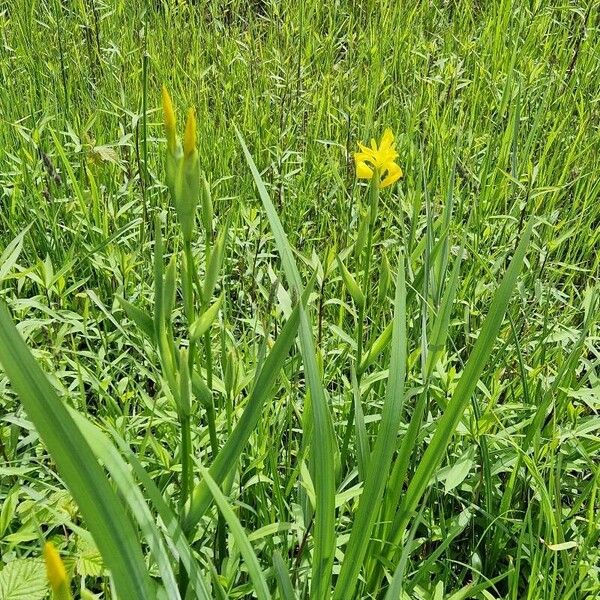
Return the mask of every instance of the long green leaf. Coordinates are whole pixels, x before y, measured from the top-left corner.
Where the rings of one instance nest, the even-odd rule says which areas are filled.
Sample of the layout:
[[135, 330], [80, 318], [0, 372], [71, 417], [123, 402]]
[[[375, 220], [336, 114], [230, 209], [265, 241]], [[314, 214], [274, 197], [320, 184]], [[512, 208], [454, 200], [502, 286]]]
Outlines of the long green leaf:
[[110, 432], [119, 449], [126, 457], [139, 481], [146, 491], [146, 495], [156, 510], [168, 535], [164, 536], [174, 558], [181, 563], [188, 573], [189, 581], [188, 590], [194, 591], [197, 600], [207, 600], [211, 597], [199, 570], [199, 564], [194, 556], [187, 540], [180, 525], [179, 519], [163, 497], [161, 492], [143, 467], [137, 457], [128, 445], [112, 427]]
[[201, 473], [218, 507], [229, 527], [233, 537], [246, 563], [250, 577], [254, 585], [254, 592], [259, 600], [268, 600], [271, 598], [268, 587], [256, 555], [246, 534], [239, 520], [215, 481], [211, 477], [207, 469], [201, 467]]
[[[440, 306], [433, 325], [431, 339], [429, 343], [425, 372], [426, 381], [424, 389], [420, 394], [410, 419], [409, 427], [403, 438], [392, 473], [385, 497], [384, 522], [389, 523], [397, 510], [403, 490], [404, 483], [417, 438], [426, 404], [429, 380], [434, 367], [445, 346], [449, 330], [449, 323], [458, 287], [461, 260], [464, 252], [461, 246], [459, 253], [455, 259], [450, 280], [446, 287]], [[389, 525], [383, 525], [383, 531], [387, 530]]]
[[[375, 361], [378, 356], [387, 348], [392, 338], [393, 320], [384, 328], [384, 330], [372, 344], [365, 354], [357, 371], [357, 375], [362, 375]], [[426, 270], [424, 264], [417, 272], [412, 283], [407, 285], [407, 294], [406, 303], [409, 305], [417, 290], [419, 290], [422, 286]], [[430, 254], [430, 260], [433, 260], [437, 255], [447, 235], [447, 231], [445, 231], [440, 239], [433, 247]], [[421, 254], [413, 250], [413, 258]]]
[[122, 306], [127, 315], [150, 340], [155, 340], [155, 335], [154, 326], [152, 318], [145, 312], [120, 296], [117, 296], [117, 299]]
[[[259, 419], [263, 405], [269, 397], [275, 381], [294, 342], [298, 330], [300, 313], [300, 304], [293, 311], [283, 328], [262, 367], [248, 399], [246, 407], [233, 431], [215, 458], [210, 468], [211, 476], [220, 486], [229, 472], [234, 467], [250, 436], [255, 429]], [[184, 531], [190, 531], [198, 522], [209, 507], [212, 496], [205, 482], [201, 481], [194, 489], [184, 523]]]
[[144, 600], [155, 597], [136, 533], [121, 501], [115, 493], [87, 442], [17, 331], [5, 305], [0, 302], [0, 362], [24, 406], [26, 411], [52, 456], [62, 477], [76, 501], [107, 566], [111, 572], [116, 589], [122, 598]]
[[398, 431], [400, 425], [404, 400], [404, 388], [406, 372], [407, 347], [406, 328], [406, 293], [404, 260], [401, 256], [396, 286], [393, 334], [389, 377], [379, 430], [371, 458], [364, 490], [360, 498], [358, 509], [347, 546], [339, 577], [333, 595], [334, 600], [345, 600], [353, 595], [372, 532], [376, 515], [379, 510], [393, 454], [396, 448]]
[[157, 527], [153, 516], [144, 497], [133, 476], [129, 467], [107, 435], [77, 411], [70, 409], [69, 411], [74, 421], [85, 438], [96, 456], [105, 466], [129, 507], [132, 516], [138, 524], [156, 561], [164, 588], [170, 600], [177, 600], [181, 598], [174, 573], [166, 549], [162, 534]]
[[432, 331], [431, 339], [428, 349], [425, 372], [426, 379], [429, 379], [438, 360], [445, 347], [447, 336], [448, 336], [450, 319], [454, 302], [458, 288], [460, 268], [463, 254], [463, 248], [461, 247], [454, 263], [450, 279], [443, 296], [438, 313], [435, 319]]
[[411, 515], [416, 508], [435, 471], [443, 459], [447, 447], [470, 399], [491, 353], [525, 257], [534, 223], [530, 222], [525, 231], [504, 277], [495, 294], [483, 326], [450, 401], [438, 422], [433, 436], [418, 466], [394, 519], [390, 533], [391, 548], [398, 544]]
[[296, 596], [290, 578], [288, 568], [284, 562], [282, 556], [278, 551], [273, 554], [273, 563], [275, 575], [282, 600], [296, 600]]
[[[316, 497], [313, 553], [311, 599], [323, 600], [329, 596], [335, 546], [335, 491], [334, 468], [334, 437], [333, 426], [320, 377], [310, 322], [306, 311], [301, 307], [300, 314], [299, 342], [311, 399], [313, 424], [312, 451], [315, 472], [314, 481]], [[237, 135], [253, 177], [270, 224], [288, 283], [298, 298], [302, 295], [302, 281], [291, 248], [280, 220], [252, 157], [240, 132], [236, 130]]]

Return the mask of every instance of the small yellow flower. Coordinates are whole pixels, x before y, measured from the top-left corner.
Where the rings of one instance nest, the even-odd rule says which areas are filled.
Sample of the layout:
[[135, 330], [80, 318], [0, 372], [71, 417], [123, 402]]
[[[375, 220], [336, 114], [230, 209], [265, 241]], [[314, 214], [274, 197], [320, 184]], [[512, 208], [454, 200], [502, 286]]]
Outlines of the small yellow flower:
[[175, 153], [177, 144], [176, 135], [176, 119], [171, 99], [167, 89], [163, 84], [162, 91], [162, 97], [164, 121], [167, 139], [168, 148], [170, 152]]
[[72, 598], [69, 587], [70, 585], [64, 564], [56, 548], [51, 542], [46, 542], [43, 551], [48, 580], [56, 599], [59, 600], [69, 600]]
[[184, 134], [183, 147], [185, 157], [189, 157], [194, 153], [196, 146], [196, 122], [194, 109], [190, 108], [188, 111], [186, 126]]
[[371, 179], [377, 171], [379, 180], [379, 187], [383, 188], [391, 185], [403, 176], [402, 168], [394, 161], [399, 156], [395, 149], [394, 138], [391, 129], [387, 128], [384, 132], [379, 144], [379, 146], [373, 138], [369, 147], [359, 143], [360, 152], [355, 153], [356, 174], [359, 179]]

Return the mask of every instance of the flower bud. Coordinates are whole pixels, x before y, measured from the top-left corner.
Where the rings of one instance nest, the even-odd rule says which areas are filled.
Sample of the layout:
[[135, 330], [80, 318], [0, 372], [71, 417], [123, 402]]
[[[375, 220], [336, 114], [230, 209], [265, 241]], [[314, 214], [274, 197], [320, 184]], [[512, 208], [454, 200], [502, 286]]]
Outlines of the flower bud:
[[194, 110], [195, 109], [191, 108], [188, 111], [183, 143], [184, 157], [187, 158], [193, 154], [196, 150], [196, 122]]
[[48, 580], [55, 597], [58, 600], [71, 600], [72, 596], [70, 590], [70, 584], [64, 564], [56, 548], [51, 542], [47, 542], [44, 546], [43, 552]]
[[162, 98], [164, 122], [167, 138], [168, 150], [175, 155], [177, 146], [176, 135], [176, 120], [171, 98], [165, 86], [163, 84], [162, 91]]

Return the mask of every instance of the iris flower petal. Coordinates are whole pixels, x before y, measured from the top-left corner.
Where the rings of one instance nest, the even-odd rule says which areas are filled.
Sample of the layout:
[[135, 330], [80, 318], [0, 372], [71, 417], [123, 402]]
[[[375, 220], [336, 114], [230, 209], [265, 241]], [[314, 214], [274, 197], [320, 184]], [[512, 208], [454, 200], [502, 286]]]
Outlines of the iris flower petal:
[[375, 159], [372, 155], [372, 154], [364, 152], [359, 152], [354, 154], [355, 160], [357, 162], [369, 162], [373, 164], [375, 164]]
[[393, 162], [386, 164], [387, 174], [381, 182], [379, 187], [383, 188], [387, 187], [391, 185], [401, 178], [403, 174], [402, 170], [399, 165]]
[[387, 148], [392, 148], [394, 141], [394, 136], [392, 131], [390, 128], [386, 128], [382, 136], [380, 144], [380, 149]]
[[373, 170], [363, 161], [357, 161], [356, 166], [356, 176], [360, 179], [371, 179], [373, 175]]

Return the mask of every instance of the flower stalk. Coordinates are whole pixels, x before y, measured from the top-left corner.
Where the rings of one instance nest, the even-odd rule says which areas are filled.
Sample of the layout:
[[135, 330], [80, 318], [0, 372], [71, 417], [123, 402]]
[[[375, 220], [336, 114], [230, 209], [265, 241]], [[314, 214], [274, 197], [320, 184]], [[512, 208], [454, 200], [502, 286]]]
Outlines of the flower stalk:
[[[218, 279], [224, 253], [225, 231], [213, 238], [213, 211], [210, 187], [202, 176], [197, 141], [197, 125], [194, 109], [188, 109], [185, 128], [181, 143], [177, 137], [176, 118], [169, 92], [163, 87], [162, 97], [164, 121], [167, 143], [165, 167], [167, 184], [182, 232], [183, 246], [179, 251], [180, 281], [183, 311], [187, 327], [187, 342], [176, 343], [170, 322], [173, 302], [163, 299], [163, 313], [156, 336], [167, 381], [176, 404], [181, 436], [180, 445], [181, 474], [179, 504], [182, 519], [185, 519], [185, 510], [193, 483], [193, 447], [191, 431], [193, 416], [192, 395], [205, 408], [212, 455], [216, 456], [219, 451], [216, 424], [216, 413], [212, 395], [213, 377], [213, 360], [210, 328], [218, 313], [221, 301], [211, 303]], [[205, 231], [205, 254], [206, 272], [201, 282], [192, 244], [196, 234], [196, 212], [201, 204], [201, 222]], [[163, 282], [160, 264], [155, 270], [156, 286], [165, 288], [163, 295], [175, 300], [175, 270], [169, 268]], [[215, 540], [217, 548], [224, 546], [224, 530], [221, 524], [217, 529]], [[179, 584], [182, 597], [187, 587], [187, 578], [182, 568]], [[226, 553], [222, 550], [216, 553], [217, 560]]]
[[[390, 186], [403, 176], [402, 169], [395, 161], [399, 155], [395, 149], [394, 138], [392, 130], [387, 128], [384, 132], [378, 145], [373, 138], [369, 147], [359, 143], [360, 151], [354, 154], [357, 178], [369, 180], [368, 195], [368, 208], [365, 219], [360, 221], [356, 244], [357, 248], [356, 258], [361, 279], [361, 293], [353, 296], [359, 296], [362, 300], [356, 304], [358, 309], [356, 336], [356, 377], [359, 384], [363, 371], [360, 367], [363, 357], [363, 349], [365, 345], [365, 321], [366, 311], [370, 304], [371, 290], [370, 273], [374, 232], [375, 225], [377, 220], [380, 190]], [[346, 457], [355, 416], [355, 404], [351, 403], [350, 409], [342, 444], [341, 456]], [[366, 228], [366, 242], [364, 242], [364, 234]]]

